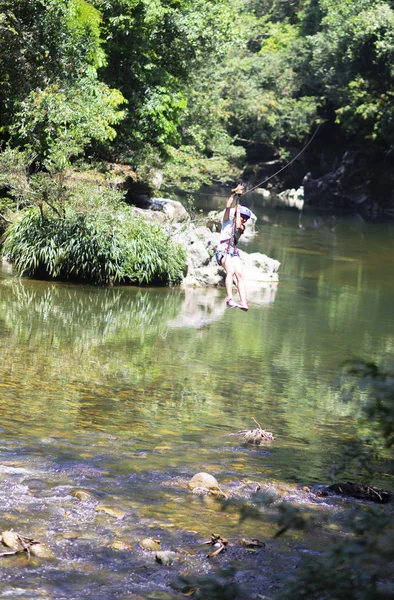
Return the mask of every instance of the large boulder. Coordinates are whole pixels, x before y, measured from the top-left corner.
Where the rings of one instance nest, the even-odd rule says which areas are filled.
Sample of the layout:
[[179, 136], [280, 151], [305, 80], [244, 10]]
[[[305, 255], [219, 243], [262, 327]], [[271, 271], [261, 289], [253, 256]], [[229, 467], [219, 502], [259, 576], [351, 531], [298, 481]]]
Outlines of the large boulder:
[[173, 225], [177, 223], [186, 223], [190, 221], [190, 215], [180, 202], [174, 200], [163, 198], [150, 198], [146, 196], [139, 196], [137, 200], [134, 203], [134, 211], [148, 220], [155, 222], [161, 225]]
[[180, 202], [174, 200], [163, 198], [155, 198], [154, 201], [156, 205], [162, 205], [162, 210], [170, 222], [175, 223], [182, 223], [190, 221], [190, 215]]
[[222, 277], [215, 259], [215, 250], [220, 240], [220, 234], [211, 231], [208, 227], [191, 224], [186, 228], [182, 227], [173, 234], [173, 239], [182, 245], [187, 250], [187, 274], [183, 282], [183, 286], [217, 286], [221, 284]]
[[251, 253], [249, 254], [241, 250], [239, 250], [240, 255], [243, 262], [244, 270], [244, 277], [246, 281], [261, 282], [278, 282], [278, 271], [280, 266], [280, 262], [265, 255], [260, 253]]

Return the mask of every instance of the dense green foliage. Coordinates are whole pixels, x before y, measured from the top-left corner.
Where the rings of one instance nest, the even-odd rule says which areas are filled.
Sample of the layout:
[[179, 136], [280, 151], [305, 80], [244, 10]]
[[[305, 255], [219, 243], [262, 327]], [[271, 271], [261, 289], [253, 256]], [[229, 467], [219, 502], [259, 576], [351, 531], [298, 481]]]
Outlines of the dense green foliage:
[[[100, 161], [121, 162], [131, 166], [138, 180], [153, 186], [158, 170], [162, 174], [165, 188], [197, 189], [202, 183], [229, 183], [244, 175], [258, 179], [263, 170], [270, 173], [297, 154], [318, 123], [334, 126], [342, 145], [332, 151], [331, 166], [345, 147], [361, 148], [368, 155], [390, 162], [393, 146], [394, 108], [393, 58], [394, 48], [394, 10], [389, 0], [302, 0], [298, 2], [267, 0], [0, 0], [0, 139], [7, 176], [1, 175], [0, 227], [4, 229], [10, 221], [9, 210], [48, 200], [56, 189], [56, 202], [67, 203], [67, 189], [60, 186], [66, 170], [76, 167], [76, 160], [96, 164]], [[307, 166], [295, 172], [299, 184]], [[21, 189], [24, 178], [29, 184]]]
[[146, 179], [154, 167], [164, 169], [167, 185], [232, 180], [244, 169], [244, 147], [249, 160], [260, 162], [289, 156], [318, 121], [336, 122], [348, 139], [366, 144], [371, 152], [390, 152], [392, 147], [393, 93], [394, 10], [388, 0], [303, 0], [299, 2], [220, 0], [177, 0], [49, 0], [0, 1], [0, 98], [3, 108], [0, 125], [5, 140], [11, 135], [14, 144], [32, 144], [40, 160], [63, 149], [66, 160], [93, 149], [102, 156], [127, 161]]
[[102, 143], [115, 137], [114, 127], [125, 115], [117, 108], [125, 101], [118, 90], [109, 88], [105, 83], [99, 80], [97, 69], [104, 64], [105, 58], [100, 41], [100, 13], [84, 0], [35, 2], [23, 1], [9, 2], [0, 9], [2, 20], [2, 36], [0, 40], [1, 71], [0, 90], [0, 100], [5, 109], [0, 118], [0, 123], [6, 139], [11, 136], [12, 143], [30, 148], [35, 156], [35, 160], [58, 170], [69, 164], [71, 158], [79, 155], [95, 140]]
[[126, 211], [102, 210], [98, 213], [91, 212], [83, 214], [67, 209], [61, 218], [52, 211], [46, 214], [34, 207], [27, 210], [7, 229], [4, 250], [20, 274], [66, 280], [86, 281], [99, 284], [120, 283], [155, 284], [175, 284], [181, 281], [185, 267], [185, 254], [182, 248], [173, 243], [162, 229]]
[[9, 198], [2, 199], [4, 207], [19, 209], [5, 233], [3, 252], [12, 261], [20, 274], [48, 278], [85, 281], [99, 284], [120, 283], [153, 284], [175, 284], [181, 282], [185, 266], [185, 251], [172, 241], [162, 228], [147, 221], [135, 213], [123, 201], [123, 194], [114, 184], [109, 173], [105, 174], [89, 169], [78, 171], [65, 169], [58, 171], [54, 168], [48, 172], [31, 173], [29, 168], [32, 157], [29, 152], [8, 149], [0, 155], [0, 184], [5, 183], [9, 189]]

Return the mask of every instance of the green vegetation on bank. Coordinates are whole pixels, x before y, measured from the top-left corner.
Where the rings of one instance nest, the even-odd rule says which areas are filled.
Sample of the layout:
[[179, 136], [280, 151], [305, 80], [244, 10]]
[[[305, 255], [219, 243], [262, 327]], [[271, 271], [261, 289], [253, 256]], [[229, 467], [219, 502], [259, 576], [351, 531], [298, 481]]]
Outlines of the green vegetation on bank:
[[185, 269], [185, 250], [177, 244], [157, 225], [149, 223], [126, 208], [119, 210], [102, 210], [97, 213], [90, 212], [83, 215], [68, 208], [61, 217], [53, 211], [49, 211], [45, 214], [36, 207], [25, 210], [20, 218], [7, 229], [4, 245], [4, 252], [13, 263], [20, 274], [43, 278], [84, 281], [99, 284], [119, 283], [144, 284], [177, 284], [181, 282]]
[[[122, 163], [131, 168], [137, 180], [153, 187], [158, 170], [163, 176], [162, 196], [179, 187], [187, 191], [215, 182], [227, 185], [242, 176], [258, 178], [267, 165], [281, 166], [298, 152], [318, 123], [327, 123], [319, 145], [328, 137], [334, 148], [331, 163], [339, 159], [344, 148], [359, 148], [373, 159], [370, 164], [385, 163], [388, 171], [393, 148], [394, 106], [393, 60], [394, 48], [394, 10], [389, 0], [302, 0], [298, 2], [271, 0], [25, 0], [0, 0], [0, 162], [7, 165], [0, 175], [0, 230], [6, 229], [18, 209], [47, 201], [49, 188], [61, 189], [57, 183], [72, 170], [78, 175], [84, 164]], [[15, 194], [15, 171], [19, 172], [22, 164], [32, 181], [28, 190]], [[319, 165], [319, 152], [315, 153], [315, 164]]]
[[[12, 186], [10, 190], [14, 203], [21, 209], [15, 213], [4, 235], [3, 253], [13, 262], [19, 274], [42, 278], [81, 281], [104, 285], [112, 283], [147, 285], [157, 284], [164, 285], [180, 283], [185, 272], [186, 256], [184, 249], [170, 238], [161, 227], [144, 219], [123, 201], [123, 195], [113, 186], [109, 175], [88, 170], [77, 173], [72, 170], [30, 173], [26, 165], [30, 155], [16, 151], [7, 151], [0, 162], [4, 175]], [[10, 168], [10, 162], [19, 166], [13, 172]]]

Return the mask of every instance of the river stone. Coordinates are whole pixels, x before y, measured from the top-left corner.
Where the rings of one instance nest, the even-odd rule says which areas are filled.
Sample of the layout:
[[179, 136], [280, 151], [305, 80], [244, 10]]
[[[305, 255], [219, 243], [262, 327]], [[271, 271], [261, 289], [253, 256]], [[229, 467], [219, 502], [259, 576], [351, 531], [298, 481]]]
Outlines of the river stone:
[[249, 549], [260, 548], [266, 547], [266, 543], [256, 538], [243, 538], [238, 541], [240, 545], [244, 547]]
[[71, 496], [72, 496], [83, 502], [94, 500], [94, 499], [93, 495], [89, 492], [85, 490], [81, 489], [73, 489], [71, 492]]
[[63, 539], [70, 540], [81, 538], [82, 534], [81, 532], [73, 531], [66, 531], [62, 533], [62, 535]]
[[181, 223], [190, 221], [190, 215], [180, 202], [178, 201], [166, 198], [155, 198], [154, 201], [162, 206], [163, 211], [167, 217], [171, 222]]
[[124, 517], [126, 513], [124, 511], [114, 508], [109, 507], [102, 505], [98, 505], [95, 509], [96, 512], [102, 512], [110, 516], [120, 519]]
[[132, 549], [132, 545], [128, 543], [121, 540], [116, 540], [111, 544], [111, 548], [118, 551], [129, 551]]
[[12, 531], [3, 531], [1, 535], [3, 545], [4, 545], [13, 550], [21, 550], [22, 546], [19, 540], [18, 535], [16, 532]]
[[160, 540], [151, 538], [145, 538], [139, 542], [140, 546], [144, 549], [153, 551], [160, 550], [161, 545]]
[[219, 485], [215, 477], [209, 474], [204, 472], [200, 472], [193, 476], [188, 485], [191, 489], [200, 488], [206, 488], [210, 490], [219, 490]]
[[29, 547], [29, 548], [31, 555], [41, 558], [51, 559], [55, 558], [55, 554], [54, 553], [49, 547], [44, 544], [43, 544], [39, 542], [36, 543], [32, 543]]
[[175, 553], [170, 551], [157, 551], [155, 555], [155, 559], [158, 563], [166, 566], [171, 565], [172, 565], [174, 561]]

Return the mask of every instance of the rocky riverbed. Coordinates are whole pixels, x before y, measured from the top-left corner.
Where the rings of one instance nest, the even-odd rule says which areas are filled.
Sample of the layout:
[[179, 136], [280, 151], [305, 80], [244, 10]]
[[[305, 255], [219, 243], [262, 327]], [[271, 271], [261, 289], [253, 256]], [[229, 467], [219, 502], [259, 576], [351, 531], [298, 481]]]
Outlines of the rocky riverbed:
[[[247, 480], [229, 478], [218, 481], [209, 474], [200, 473], [191, 478], [177, 473], [151, 473], [145, 478], [147, 495], [155, 506], [155, 517], [139, 517], [138, 503], [129, 497], [120, 498], [114, 489], [113, 494], [100, 490], [99, 479], [106, 475], [101, 469], [86, 469], [82, 472], [76, 468], [60, 473], [41, 471], [30, 465], [8, 460], [0, 464], [0, 496], [3, 507], [0, 547], [1, 591], [11, 597], [58, 599], [66, 597], [70, 600], [96, 597], [101, 585], [101, 597], [119, 597], [132, 599], [177, 600], [184, 598], [268, 599], [276, 597], [304, 561], [316, 558], [342, 526], [347, 514], [364, 505], [354, 500], [351, 504], [335, 494], [322, 495], [320, 486], [313, 489], [262, 478]], [[193, 505], [200, 514], [217, 511], [217, 527], [205, 539], [195, 527], [183, 528], [175, 527], [160, 518], [160, 503], [171, 501], [181, 515], [186, 505]], [[239, 523], [245, 520], [250, 523], [250, 534], [240, 533]], [[32, 550], [37, 543], [48, 550], [46, 555], [35, 555]], [[300, 513], [305, 524], [300, 530], [290, 528], [300, 520]], [[40, 578], [39, 595], [33, 595], [34, 582]], [[83, 579], [90, 574], [89, 590], [84, 587]], [[15, 539], [15, 549], [9, 541], [10, 535]], [[67, 589], [66, 595], [61, 591], [64, 583]], [[94, 584], [90, 578], [96, 572]]]

